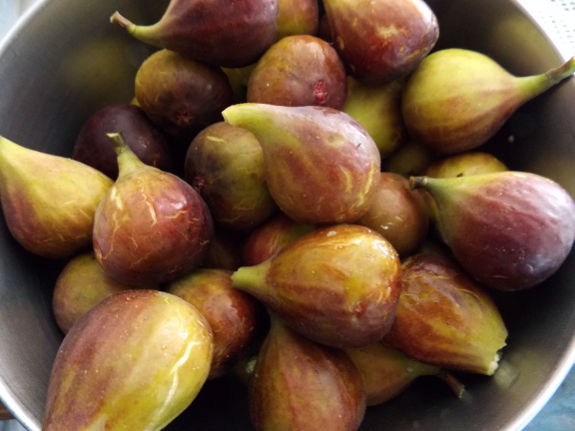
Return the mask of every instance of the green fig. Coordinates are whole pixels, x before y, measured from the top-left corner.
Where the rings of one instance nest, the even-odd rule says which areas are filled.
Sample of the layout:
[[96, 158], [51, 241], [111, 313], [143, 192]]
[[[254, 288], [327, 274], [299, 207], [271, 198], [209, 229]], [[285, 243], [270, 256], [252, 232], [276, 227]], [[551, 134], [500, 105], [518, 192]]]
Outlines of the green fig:
[[214, 65], [233, 68], [246, 66], [255, 62], [275, 40], [277, 27], [278, 11], [278, 0], [244, 0], [231, 2], [227, 0], [171, 0], [163, 16], [157, 23], [147, 26], [136, 25], [116, 11], [111, 18], [111, 22], [120, 26], [137, 39], [149, 44], [174, 51], [193, 59]]
[[414, 175], [422, 175], [427, 167], [435, 160], [435, 153], [425, 146], [411, 139], [402, 144], [388, 157], [382, 161], [382, 171], [394, 173], [407, 177]]
[[444, 368], [488, 375], [492, 375], [499, 365], [500, 351], [506, 344], [507, 330], [497, 307], [484, 289], [467, 275], [453, 259], [437, 254], [417, 254], [407, 259], [402, 266], [402, 290], [393, 325], [383, 339], [385, 344], [403, 353], [414, 360], [435, 365]]
[[278, 12], [277, 21], [276, 40], [280, 40], [284, 37], [295, 35], [316, 35], [319, 24], [319, 6], [317, 0], [278, 0]]
[[208, 208], [200, 196], [188, 183], [176, 176], [147, 165], [140, 161], [124, 142], [120, 134], [109, 134], [118, 155], [119, 175], [114, 185], [100, 203], [95, 214], [93, 243], [96, 256], [106, 272], [116, 279], [125, 283], [140, 286], [148, 286], [152, 283], [168, 282], [199, 266], [205, 255], [213, 234], [212, 220]]
[[439, 231], [455, 257], [468, 273], [485, 285], [502, 290], [519, 290], [531, 287], [543, 281], [555, 273], [569, 253], [575, 240], [575, 203], [567, 191], [557, 183], [547, 178], [531, 173], [506, 171], [479, 175], [448, 178], [412, 177], [412, 187], [420, 187], [428, 191], [436, 205]]
[[423, 175], [435, 178], [449, 178], [505, 171], [509, 170], [505, 164], [493, 155], [489, 153], [474, 151], [470, 151], [445, 157], [435, 161], [426, 169]]
[[358, 429], [366, 409], [365, 394], [360, 375], [354, 364], [344, 351], [318, 344], [296, 333], [286, 326], [279, 318], [272, 315], [270, 331], [258, 356], [252, 376], [249, 382], [249, 399], [251, 418], [256, 431], [315, 431], [319, 429], [334, 431], [354, 431]]
[[393, 320], [400, 290], [400, 278], [401, 268], [398, 256], [391, 244], [375, 231], [359, 225], [339, 225], [315, 230], [297, 239], [282, 249], [273, 257], [258, 265], [239, 268], [232, 276], [233, 286], [254, 296], [261, 301], [295, 331], [319, 343], [342, 348], [363, 346], [379, 340], [386, 334]]
[[191, 404], [207, 378], [212, 357], [212, 332], [206, 321], [196, 308], [177, 296], [154, 290], [131, 290], [114, 294], [104, 299], [79, 319], [66, 336], [57, 353], [50, 377], [42, 431], [61, 431], [111, 429], [159, 431]]
[[406, 126], [411, 136], [433, 150], [442, 154], [452, 154], [473, 149], [481, 145], [494, 135], [517, 109], [525, 103], [555, 85], [575, 72], [575, 57], [558, 67], [543, 74], [525, 77], [516, 77], [508, 72], [492, 59], [480, 52], [454, 48], [441, 50], [427, 56], [410, 76], [405, 86], [402, 101], [402, 110]]
[[363, 126], [346, 114], [329, 108], [315, 106], [291, 107], [260, 104], [242, 104], [229, 107], [222, 113], [228, 123], [250, 130], [259, 140], [263, 150], [265, 175], [270, 193], [282, 211], [293, 220], [304, 224], [323, 225], [354, 222], [366, 212], [372, 200], [375, 185], [380, 169], [380, 156], [376, 145]]
[[87, 165], [71, 159], [44, 153], [26, 148], [0, 136], [0, 194], [3, 213], [12, 236], [27, 250], [39, 256], [58, 259], [70, 257], [81, 250], [89, 247], [92, 241], [92, 232], [95, 212], [100, 201], [113, 185], [113, 181], [101, 172]]

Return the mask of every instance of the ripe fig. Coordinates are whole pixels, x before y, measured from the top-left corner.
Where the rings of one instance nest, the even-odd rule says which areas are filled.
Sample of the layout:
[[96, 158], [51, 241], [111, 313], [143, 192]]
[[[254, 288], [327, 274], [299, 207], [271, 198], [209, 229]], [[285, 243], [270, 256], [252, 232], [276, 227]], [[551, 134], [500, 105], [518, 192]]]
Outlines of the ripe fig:
[[319, 107], [290, 107], [261, 104], [243, 104], [229, 107], [223, 113], [226, 121], [231, 124], [248, 129], [256, 135], [263, 149], [265, 174], [270, 193], [282, 211], [295, 221], [311, 225], [346, 223], [353, 223], [366, 212], [372, 200], [375, 185], [380, 169], [380, 156], [376, 145], [365, 129], [355, 120], [346, 114], [329, 108]]
[[222, 122], [207, 127], [194, 138], [187, 152], [185, 162], [185, 178], [200, 194], [210, 209], [214, 222], [228, 230], [241, 230], [259, 226], [275, 212], [277, 208], [266, 183], [264, 171], [264, 157], [259, 141], [250, 131]]
[[402, 290], [393, 325], [383, 339], [385, 344], [403, 353], [412, 359], [444, 368], [488, 375], [492, 375], [499, 365], [500, 351], [506, 344], [507, 330], [496, 305], [480, 285], [467, 276], [454, 260], [438, 254], [425, 254], [421, 253], [408, 258], [402, 265]]
[[420, 187], [428, 191], [436, 204], [439, 230], [445, 242], [451, 249], [455, 257], [468, 273], [485, 285], [502, 290], [518, 290], [531, 287], [550, 277], [561, 265], [570, 251], [575, 240], [575, 203], [567, 191], [554, 181], [532, 173], [506, 171], [493, 173], [455, 178], [412, 177], [412, 187]]
[[414, 175], [423, 175], [426, 169], [435, 159], [435, 153], [425, 146], [411, 139], [400, 145], [389, 157], [382, 161], [382, 170], [385, 172], [392, 172], [407, 177]]
[[494, 135], [514, 112], [525, 103], [555, 85], [575, 72], [575, 57], [557, 68], [540, 75], [525, 77], [513, 76], [492, 59], [480, 52], [454, 48], [437, 51], [427, 56], [410, 76], [404, 88], [402, 100], [402, 112], [407, 129], [412, 137], [433, 150], [442, 154], [452, 154], [473, 149], [481, 145]]
[[260, 103], [287, 106], [323, 106], [341, 110], [346, 100], [347, 88], [346, 71], [337, 53], [330, 44], [316, 37], [308, 35], [297, 35], [284, 37], [269, 48], [258, 62], [250, 76], [247, 91], [247, 101], [251, 103]]
[[276, 40], [280, 40], [284, 37], [295, 35], [314, 35], [318, 32], [319, 18], [319, 6], [317, 0], [278, 0], [278, 12], [277, 21]]
[[264, 52], [275, 41], [278, 13], [278, 0], [244, 0], [231, 2], [227, 0], [171, 0], [162, 18], [155, 25], [144, 26], [136, 25], [117, 12], [111, 18], [111, 22], [120, 26], [133, 36], [146, 43], [177, 52], [189, 58], [213, 65], [233, 68], [245, 66], [255, 63]]
[[142, 163], [127, 146], [119, 134], [111, 134], [110, 137], [118, 154], [119, 175], [113, 187], [100, 203], [95, 215], [93, 242], [96, 257], [108, 274], [124, 283], [142, 286], [170, 281], [199, 266], [203, 259], [213, 234], [213, 227], [208, 208], [197, 192], [187, 183], [174, 175]]
[[195, 307], [175, 295], [153, 290], [131, 290], [117, 293], [105, 298], [78, 320], [66, 336], [56, 356], [50, 378], [42, 431], [61, 431], [107, 429], [125, 429], [159, 431], [191, 404], [207, 378], [212, 356], [212, 335], [209, 325]]
[[365, 394], [359, 372], [348, 356], [341, 350], [320, 345], [296, 333], [284, 325], [279, 318], [272, 316], [270, 331], [259, 354], [249, 386], [250, 412], [255, 430], [302, 431], [324, 429], [332, 431], [354, 431], [358, 429], [365, 412]]
[[489, 153], [474, 151], [471, 151], [444, 157], [432, 163], [424, 172], [424, 176], [436, 178], [453, 178], [457, 177], [505, 171], [509, 170], [507, 166], [493, 155]]
[[76, 139], [73, 150], [72, 158], [95, 168], [115, 180], [118, 175], [117, 156], [106, 134], [121, 131], [127, 144], [142, 162], [162, 170], [171, 170], [172, 165], [169, 138], [158, 126], [153, 123], [141, 108], [132, 104], [122, 103], [107, 105], [97, 112], [85, 122]]
[[0, 136], [0, 194], [3, 213], [8, 227], [13, 237], [27, 250], [42, 257], [58, 259], [67, 258], [90, 246], [95, 212], [100, 201], [113, 185], [113, 181], [101, 172], [78, 161], [29, 149]]
[[255, 296], [294, 330], [314, 341], [330, 346], [343, 348], [364, 346], [379, 340], [386, 334], [393, 321], [400, 290], [400, 263], [396, 252], [387, 240], [372, 230], [358, 225], [338, 225], [313, 231], [297, 239], [285, 247], [275, 256], [256, 266], [241, 267], [232, 276], [233, 286]]

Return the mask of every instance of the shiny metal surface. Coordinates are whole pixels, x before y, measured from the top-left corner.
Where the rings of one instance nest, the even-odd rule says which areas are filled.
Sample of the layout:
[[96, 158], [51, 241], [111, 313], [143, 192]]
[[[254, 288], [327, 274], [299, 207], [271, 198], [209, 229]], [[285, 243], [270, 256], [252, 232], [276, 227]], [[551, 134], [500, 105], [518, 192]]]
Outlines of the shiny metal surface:
[[[108, 18], [117, 8], [140, 22], [154, 22], [163, 6], [151, 0], [102, 0], [98, 2], [81, 2], [69, 0], [40, 0], [5, 40], [0, 49], [0, 134], [23, 145], [54, 154], [68, 155], [81, 125], [93, 113], [107, 103], [130, 100], [133, 93], [133, 77], [140, 63], [151, 51], [110, 24]], [[369, 410], [361, 430], [403, 431], [413, 429], [428, 431], [519, 431], [535, 415], [560, 384], [575, 359], [575, 253], [572, 253], [559, 272], [544, 284], [523, 293], [494, 294], [509, 328], [510, 335], [500, 368], [492, 378], [461, 376], [468, 392], [462, 400], [456, 399], [438, 381], [422, 379], [396, 400]], [[16, 244], [0, 218], [0, 398], [29, 431], [39, 431], [50, 369], [62, 336], [55, 324], [50, 310], [51, 290], [63, 263], [46, 261], [32, 256]], [[558, 65], [566, 55], [551, 46], [548, 38], [519, 4], [511, 0], [428, 0], [440, 19], [441, 35], [438, 48], [455, 46], [479, 50], [492, 56], [511, 72], [520, 75], [539, 73]], [[513, 169], [536, 172], [558, 181], [575, 197], [575, 103], [575, 79], [570, 80], [524, 106], [484, 149], [495, 153]], [[188, 411], [166, 429], [171, 431], [189, 429], [191, 422], [196, 430], [251, 430], [243, 387], [222, 379], [209, 385]]]

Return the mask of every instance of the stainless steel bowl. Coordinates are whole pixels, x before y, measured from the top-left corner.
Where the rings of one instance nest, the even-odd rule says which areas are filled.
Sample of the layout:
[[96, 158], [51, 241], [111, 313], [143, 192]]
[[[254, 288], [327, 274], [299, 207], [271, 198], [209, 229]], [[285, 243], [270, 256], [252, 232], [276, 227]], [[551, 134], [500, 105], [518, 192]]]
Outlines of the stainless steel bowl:
[[[165, 3], [151, 0], [103, 0], [96, 2], [64, 0], [40, 0], [0, 46], [0, 134], [23, 145], [53, 154], [69, 155], [76, 135], [84, 121], [98, 109], [111, 102], [129, 101], [133, 94], [133, 78], [138, 66], [153, 51], [109, 23], [109, 16], [117, 9], [141, 23], [152, 23], [158, 18]], [[572, 253], [559, 272], [543, 284], [525, 292], [509, 294], [494, 294], [511, 334], [499, 369], [494, 377], [460, 376], [468, 388], [464, 399], [455, 399], [439, 381], [423, 378], [401, 396], [382, 406], [370, 408], [361, 429], [395, 431], [416, 430], [517, 431], [524, 427], [557, 389], [575, 359], [575, 257]], [[0, 398], [29, 431], [40, 431], [49, 373], [62, 336], [55, 323], [50, 308], [52, 285], [64, 263], [38, 259], [22, 249], [11, 237], [2, 218], [0, 222]], [[428, 0], [440, 20], [441, 36], [437, 47], [462, 47], [479, 50], [493, 57], [512, 73], [519, 75], [540, 73], [558, 65], [564, 60], [543, 32], [517, 3], [511, 0]], [[575, 196], [575, 80], [571, 79], [524, 106], [485, 148], [495, 153], [514, 170], [532, 171], [556, 180]], [[191, 423], [196, 430], [251, 430], [244, 387], [227, 379], [209, 383], [191, 407], [166, 429], [171, 430], [188, 429]]]

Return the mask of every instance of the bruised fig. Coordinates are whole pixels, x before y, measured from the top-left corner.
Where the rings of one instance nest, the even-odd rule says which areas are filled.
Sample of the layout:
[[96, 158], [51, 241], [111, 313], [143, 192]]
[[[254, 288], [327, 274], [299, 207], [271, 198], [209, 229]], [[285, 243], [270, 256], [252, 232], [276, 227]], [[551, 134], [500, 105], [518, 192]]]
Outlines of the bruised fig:
[[402, 266], [402, 290], [394, 321], [390, 330], [383, 339], [384, 343], [415, 360], [444, 368], [488, 375], [492, 375], [499, 365], [500, 351], [506, 344], [507, 330], [496, 305], [480, 285], [467, 276], [454, 260], [438, 254], [417, 254], [407, 259]]
[[365, 412], [365, 394], [359, 372], [351, 360], [342, 350], [320, 345], [296, 333], [284, 325], [279, 318], [272, 315], [270, 331], [259, 354], [249, 386], [249, 401], [251, 417], [254, 427], [257, 431], [269, 430], [280, 431], [315, 431], [322, 429], [333, 431], [354, 431], [358, 429]]
[[565, 189], [550, 179], [531, 173], [506, 171], [479, 175], [448, 178], [412, 177], [412, 187], [426, 189], [432, 197], [437, 209], [438, 228], [445, 242], [451, 249], [455, 257], [468, 273], [485, 285], [502, 290], [519, 290], [531, 287], [543, 281], [555, 273], [566, 258], [575, 240], [575, 203]]
[[233, 286], [253, 295], [279, 316], [291, 328], [314, 341], [330, 346], [343, 348], [363, 346], [379, 340], [386, 334], [393, 321], [400, 289], [400, 263], [396, 252], [387, 240], [372, 230], [358, 225], [338, 225], [313, 231], [297, 239], [285, 247], [275, 256], [258, 265], [242, 267], [232, 275]]
[[3, 213], [8, 227], [13, 237], [27, 250], [42, 257], [59, 259], [69, 257], [91, 245], [95, 211], [100, 201], [112, 186], [113, 181], [98, 170], [77, 161], [28, 149], [0, 136], [0, 194]]
[[505, 171], [509, 170], [505, 164], [493, 155], [489, 153], [474, 151], [471, 151], [444, 157], [432, 163], [426, 170], [424, 174], [426, 176], [436, 178], [449, 178]]
[[575, 72], [575, 56], [564, 64], [543, 74], [525, 77], [513, 76], [492, 59], [479, 52], [455, 48], [441, 50], [427, 56], [410, 76], [405, 86], [402, 101], [402, 110], [406, 126], [411, 136], [433, 150], [442, 154], [452, 154], [473, 149], [481, 145], [494, 135], [514, 112], [525, 103], [555, 85]]
[[208, 378], [212, 379], [223, 376], [229, 371], [247, 354], [258, 328], [260, 310], [254, 298], [232, 287], [230, 271], [214, 269], [200, 269], [186, 275], [168, 284], [166, 290], [167, 292], [178, 296], [194, 305], [206, 319], [212, 329], [214, 348], [212, 361]]
[[191, 404], [207, 378], [212, 357], [212, 335], [209, 325], [195, 307], [175, 295], [153, 290], [131, 290], [117, 293], [105, 298], [78, 320], [66, 336], [57, 353], [50, 378], [42, 431], [62, 431], [108, 429], [124, 429], [158, 431], [162, 429]]
[[263, 150], [265, 175], [270, 193], [282, 211], [295, 221], [306, 224], [322, 224], [353, 223], [367, 211], [372, 199], [375, 185], [380, 169], [380, 156], [376, 145], [363, 126], [345, 113], [328, 108], [314, 106], [298, 107], [277, 106], [262, 104], [243, 104], [229, 107], [222, 113], [228, 123], [250, 130], [259, 140]]
[[95, 217], [93, 243], [96, 256], [106, 272], [121, 282], [146, 287], [151, 283], [167, 282], [200, 265], [213, 235], [213, 227], [208, 208], [197, 192], [187, 183], [178, 177], [142, 163], [126, 145], [120, 134], [109, 134], [118, 155], [119, 176], [112, 188], [99, 204]]
[[295, 35], [314, 35], [317, 33], [319, 24], [319, 6], [317, 0], [278, 0], [278, 13], [277, 20], [276, 41], [285, 37]]
[[146, 43], [180, 53], [185, 56], [205, 63], [232, 68], [246, 66], [255, 62], [275, 40], [278, 15], [278, 0], [244, 0], [231, 2], [227, 0], [171, 0], [162, 18], [156, 24], [147, 26], [136, 25], [116, 11], [111, 18], [111, 22], [123, 28], [134, 37]]

